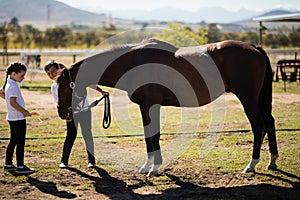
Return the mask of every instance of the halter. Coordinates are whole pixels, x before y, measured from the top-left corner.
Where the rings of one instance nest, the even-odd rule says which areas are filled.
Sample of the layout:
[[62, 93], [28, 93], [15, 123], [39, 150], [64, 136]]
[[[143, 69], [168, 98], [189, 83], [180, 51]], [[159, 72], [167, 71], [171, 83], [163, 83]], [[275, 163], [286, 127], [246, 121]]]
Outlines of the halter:
[[[85, 112], [98, 105], [99, 102], [103, 99], [104, 99], [104, 112], [103, 121], [102, 125], [104, 129], [107, 129], [110, 125], [111, 121], [110, 106], [110, 102], [109, 95], [105, 95], [101, 97], [93, 102], [85, 109], [83, 108], [84, 104], [85, 99], [86, 101], [87, 96], [85, 95], [82, 97], [78, 96], [74, 91], [74, 90], [76, 86], [75, 82], [72, 79], [70, 71], [67, 68], [68, 72], [69, 78], [70, 81], [69, 86], [72, 90], [72, 100], [75, 96], [76, 99], [79, 99], [79, 104], [82, 100], [82, 106], [81, 108], [78, 104], [76, 107], [74, 111], [74, 112], [78, 113]], [[59, 107], [62, 109], [66, 109], [68, 110], [67, 114], [67, 118], [71, 119], [71, 115], [73, 111], [72, 106], [68, 108], [63, 107]]]
[[[67, 119], [71, 120], [72, 118], [72, 113], [73, 111], [72, 106], [68, 107], [59, 106], [59, 105], [57, 106], [58, 110], [67, 110], [67, 114], [66, 119]], [[73, 91], [75, 87], [76, 86], [74, 81], [72, 81], [72, 78], [69, 70], [67, 69], [66, 69], [68, 72], [70, 83], [69, 82], [69, 86]]]
[[74, 90], [76, 86], [75, 82], [73, 81], [71, 76], [69, 68], [68, 70], [67, 68], [70, 82], [69, 85], [72, 90]]

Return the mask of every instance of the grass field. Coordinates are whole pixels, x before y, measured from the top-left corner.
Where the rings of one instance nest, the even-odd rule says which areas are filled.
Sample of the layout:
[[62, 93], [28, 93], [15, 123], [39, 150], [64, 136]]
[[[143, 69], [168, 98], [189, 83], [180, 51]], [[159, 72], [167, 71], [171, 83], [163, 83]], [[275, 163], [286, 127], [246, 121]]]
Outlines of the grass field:
[[[266, 137], [262, 146], [261, 161], [257, 166], [256, 173], [241, 174], [251, 157], [253, 136], [248, 121], [238, 100], [231, 94], [225, 94], [225, 112], [222, 120], [223, 128], [219, 133], [209, 133], [209, 127], [212, 122], [212, 112], [213, 104], [196, 109], [163, 108], [161, 120], [162, 126], [161, 146], [166, 163], [160, 168], [161, 175], [157, 177], [148, 177], [136, 173], [138, 169], [143, 163], [146, 153], [140, 114], [137, 106], [129, 101], [124, 92], [107, 88], [111, 94], [113, 123], [109, 129], [105, 130], [100, 127], [102, 116], [102, 104], [93, 110], [93, 131], [95, 139], [95, 148], [98, 167], [94, 169], [88, 169], [84, 144], [79, 134], [70, 156], [70, 169], [58, 169], [65, 133], [65, 122], [58, 118], [56, 109], [51, 96], [49, 87], [51, 83], [43, 74], [28, 74], [25, 88], [21, 89], [28, 109], [38, 111], [40, 115], [27, 118], [27, 137], [25, 151], [25, 161], [28, 166], [35, 168], [37, 172], [29, 176], [14, 176], [8, 173], [0, 172], [0, 199], [141, 199], [266, 199], [298, 199], [300, 195], [300, 82], [287, 83], [287, 91], [283, 92], [283, 82], [274, 83], [273, 112], [276, 121], [277, 137], [280, 154], [278, 162], [279, 170], [275, 171], [265, 170], [269, 157]], [[0, 167], [4, 168], [5, 152], [9, 137], [9, 128], [5, 118], [6, 113], [5, 102], [0, 99], [0, 156], [1, 162]], [[89, 97], [96, 98], [92, 91]], [[172, 159], [173, 154], [178, 155]]]

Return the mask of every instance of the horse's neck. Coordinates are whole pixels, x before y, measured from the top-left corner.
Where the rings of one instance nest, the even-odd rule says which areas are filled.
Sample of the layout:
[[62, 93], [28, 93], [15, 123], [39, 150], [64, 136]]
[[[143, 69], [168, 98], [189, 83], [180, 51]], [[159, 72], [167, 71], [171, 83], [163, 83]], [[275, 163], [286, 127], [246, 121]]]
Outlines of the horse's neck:
[[[166, 51], [175, 52], [176, 48], [169, 44], [154, 40], [150, 40], [150, 42], [143, 43], [133, 46], [125, 46], [118, 48], [112, 49], [108, 51], [97, 54], [86, 59], [81, 65], [79, 73], [81, 74], [79, 75], [85, 78], [81, 80], [86, 80], [93, 81], [93, 83], [97, 83], [100, 85], [111, 87], [117, 87], [118, 89], [125, 90], [128, 88], [128, 84], [123, 78], [125, 74], [131, 70], [134, 65], [139, 64], [146, 64], [139, 61], [141, 63], [136, 63], [136, 60], [141, 60], [140, 56], [144, 56], [149, 58], [143, 50], [156, 49], [162, 49]], [[151, 62], [146, 59], [145, 63]], [[123, 80], [121, 85], [120, 80]]]
[[71, 66], [73, 67], [69, 69], [72, 80], [75, 80], [77, 76], [80, 66], [81, 65], [73, 65], [75, 66]]
[[[114, 49], [110, 51], [98, 54], [87, 59], [87, 66], [85, 67], [88, 67], [92, 73], [92, 75], [97, 77], [97, 83], [104, 86], [111, 87], [115, 87], [117, 82], [131, 66], [132, 61], [131, 57], [127, 57], [128, 53], [132, 51], [130, 47], [123, 47], [118, 49]], [[118, 88], [121, 89], [123, 88]]]

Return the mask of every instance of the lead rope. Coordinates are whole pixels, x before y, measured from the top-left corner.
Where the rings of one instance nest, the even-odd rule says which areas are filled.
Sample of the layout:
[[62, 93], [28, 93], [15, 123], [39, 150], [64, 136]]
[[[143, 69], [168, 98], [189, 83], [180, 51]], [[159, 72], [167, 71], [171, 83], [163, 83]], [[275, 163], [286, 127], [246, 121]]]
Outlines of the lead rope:
[[[104, 129], [110, 128], [109, 127], [111, 123], [111, 119], [110, 106], [110, 102], [109, 95], [105, 95], [100, 98], [101, 99], [96, 100], [92, 103], [90, 104], [88, 108], [90, 109], [91, 108], [97, 106], [100, 101], [104, 98], [105, 102], [104, 103], [104, 112], [103, 121], [102, 125]], [[75, 88], [75, 82], [72, 81], [72, 79], [71, 74], [69, 69], [68, 71], [70, 82], [70, 88], [74, 90]]]
[[106, 129], [110, 126], [111, 120], [110, 106], [110, 102], [109, 95], [105, 95], [104, 98], [104, 110], [103, 121], [102, 125], [104, 129]]
[[94, 102], [90, 104], [89, 108], [91, 108], [97, 106], [99, 102], [103, 99], [104, 99], [104, 112], [102, 125], [104, 129], [106, 129], [110, 126], [111, 122], [110, 104], [110, 102], [109, 95], [105, 95], [103, 96], [99, 99], [94, 101]]

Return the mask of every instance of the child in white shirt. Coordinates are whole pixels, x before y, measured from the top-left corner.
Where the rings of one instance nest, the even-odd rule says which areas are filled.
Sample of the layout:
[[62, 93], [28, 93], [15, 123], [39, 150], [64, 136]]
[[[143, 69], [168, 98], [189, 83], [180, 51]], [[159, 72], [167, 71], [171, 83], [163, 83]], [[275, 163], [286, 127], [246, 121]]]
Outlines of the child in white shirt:
[[[21, 82], [24, 78], [27, 70], [26, 66], [23, 64], [18, 62], [14, 62], [9, 65], [6, 72], [6, 77], [4, 85], [0, 92], [0, 96], [6, 100], [6, 105], [8, 110], [6, 118], [9, 124], [10, 128], [10, 141], [7, 147], [6, 153], [6, 157], [4, 169], [6, 171], [15, 171], [16, 174], [24, 175], [33, 173], [35, 171], [24, 165], [24, 151], [26, 132], [26, 121], [25, 117], [31, 116], [31, 113], [26, 109], [24, 100], [21, 94], [20, 88], [17, 82]], [[13, 154], [16, 146], [16, 152], [17, 168], [13, 164]]]
[[[96, 166], [94, 152], [94, 141], [92, 136], [91, 119], [91, 111], [87, 109], [87, 111], [79, 113], [74, 113], [77, 117], [76, 123], [74, 120], [66, 120], [67, 132], [63, 147], [62, 157], [59, 166], [61, 168], [68, 168], [69, 157], [74, 143], [77, 136], [77, 130], [78, 124], [80, 124], [83, 138], [85, 142], [88, 156], [88, 167], [92, 168]], [[63, 69], [66, 68], [63, 64], [53, 60], [46, 63], [44, 67], [44, 70], [48, 76], [53, 82], [51, 86], [51, 91], [55, 102], [58, 103], [58, 85], [56, 79], [60, 74]], [[103, 90], [98, 86], [92, 86], [92, 88], [99, 92], [103, 95], [109, 95], [108, 91]], [[82, 108], [88, 107], [89, 104], [86, 98], [83, 103]]]

